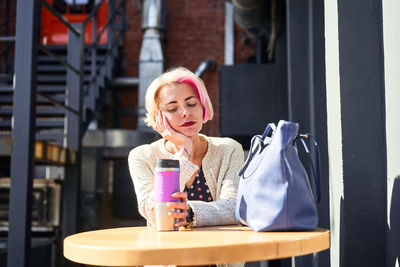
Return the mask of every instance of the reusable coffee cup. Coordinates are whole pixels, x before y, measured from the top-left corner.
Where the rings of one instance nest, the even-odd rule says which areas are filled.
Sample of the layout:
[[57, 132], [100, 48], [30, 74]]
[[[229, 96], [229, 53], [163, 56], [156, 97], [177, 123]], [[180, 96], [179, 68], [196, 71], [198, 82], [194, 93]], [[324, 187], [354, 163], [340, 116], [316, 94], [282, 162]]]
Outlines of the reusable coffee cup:
[[172, 209], [167, 206], [167, 202], [178, 202], [181, 200], [171, 197], [172, 193], [179, 192], [179, 160], [161, 159], [156, 159], [156, 165], [154, 178], [155, 180], [155, 187], [154, 194], [156, 225], [157, 231], [166, 231], [179, 230], [175, 226], [176, 220], [172, 217], [168, 216], [168, 211], [174, 211], [176, 212], [181, 210], [176, 209]]

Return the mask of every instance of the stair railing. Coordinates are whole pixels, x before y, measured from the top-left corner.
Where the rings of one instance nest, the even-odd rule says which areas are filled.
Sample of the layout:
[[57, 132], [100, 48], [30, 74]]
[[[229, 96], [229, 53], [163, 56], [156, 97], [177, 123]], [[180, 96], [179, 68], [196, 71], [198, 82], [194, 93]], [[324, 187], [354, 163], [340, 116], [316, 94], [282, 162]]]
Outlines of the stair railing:
[[[96, 108], [96, 98], [100, 96], [98, 80], [102, 75], [98, 76], [97, 72], [104, 73], [108, 80], [112, 78], [113, 63], [116, 55], [114, 51], [116, 42], [114, 35], [114, 31], [115, 19], [117, 12], [124, 13], [123, 9], [125, 4], [124, 0], [120, 1], [118, 8], [115, 10], [115, 0], [109, 0], [109, 5], [108, 9], [109, 17], [107, 23], [97, 35], [97, 16], [100, 6], [105, 2], [102, 0], [97, 4], [84, 22], [80, 24], [71, 24], [55, 9], [48, 3], [44, 0], [41, 0], [41, 4], [45, 7], [66, 26], [69, 30], [67, 50], [67, 62], [60, 58], [43, 46], [39, 46], [40, 50], [52, 57], [62, 64], [67, 67], [66, 90], [66, 101], [64, 107], [67, 111], [66, 116], [66, 126], [64, 140], [64, 146], [76, 150], [76, 160], [77, 164], [73, 166], [66, 166], [66, 178], [63, 187], [63, 220], [62, 224], [63, 228], [63, 237], [76, 232], [76, 224], [78, 217], [78, 203], [80, 188], [80, 156], [82, 137], [90, 119], [86, 116], [91, 109], [94, 115]], [[108, 40], [106, 56], [106, 61], [104, 66], [98, 66], [97, 61], [97, 45], [102, 35], [108, 28]], [[89, 85], [83, 88], [84, 70], [83, 71], [84, 59], [90, 55], [91, 57], [91, 77]], [[93, 19], [92, 30], [93, 36], [91, 45], [85, 55], [85, 27]]]
[[[117, 8], [116, 5], [115, 0], [109, 0], [109, 5], [108, 12], [109, 16], [107, 22], [97, 34], [97, 14], [101, 5], [105, 0], [101, 0], [95, 7], [87, 18], [83, 23], [84, 27], [93, 19], [92, 28], [92, 42], [85, 54], [85, 58], [91, 58], [91, 73], [89, 82], [84, 89], [84, 107], [88, 112], [84, 112], [84, 129], [86, 129], [88, 125], [96, 116], [96, 111], [101, 110], [104, 103], [104, 101], [96, 101], [100, 95], [100, 87], [104, 87], [104, 81], [101, 77], [105, 77], [111, 82], [114, 66], [114, 60], [118, 54], [117, 45], [123, 45], [123, 36], [126, 28], [125, 23], [125, 0], [120, 0]], [[107, 47], [105, 64], [101, 65], [97, 64], [97, 54], [98, 44], [101, 38], [106, 32], [108, 29]], [[120, 17], [120, 24], [118, 25], [115, 21], [116, 16]], [[115, 33], [118, 32], [118, 38], [115, 38]], [[104, 75], [98, 76], [96, 73], [101, 73]]]
[[[13, 116], [14, 116], [12, 165], [11, 169], [10, 208], [8, 251], [8, 267], [20, 267], [29, 265], [30, 252], [32, 199], [33, 169], [33, 148], [35, 123], [36, 73], [36, 54], [38, 49], [55, 58], [67, 68], [66, 98], [65, 105], [60, 104], [66, 111], [66, 124], [64, 145], [69, 148], [76, 149], [76, 165], [65, 165], [65, 178], [63, 186], [62, 229], [62, 237], [76, 232], [79, 206], [80, 178], [80, 157], [81, 143], [84, 127], [82, 120], [83, 100], [84, 94], [83, 90], [84, 36], [85, 23], [79, 24], [71, 24], [56, 10], [44, 0], [33, 0], [28, 3], [17, 1], [17, 29], [16, 52], [15, 57], [16, 64], [15, 75], [17, 76], [14, 91]], [[64, 24], [68, 27], [67, 61], [63, 61], [46, 48], [38, 45], [38, 24], [40, 25], [40, 11], [41, 6], [45, 7]], [[115, 23], [112, 17], [116, 14], [114, 0], [110, 0], [109, 19], [107, 25], [110, 29], [108, 33], [108, 48], [106, 66], [109, 64], [113, 65], [115, 46], [113, 27]], [[93, 66], [93, 62], [97, 62], [96, 55], [92, 49], [92, 78], [97, 76], [97, 66]], [[112, 67], [108, 67], [105, 73], [110, 80], [112, 73]], [[28, 35], [24, 29], [25, 25], [29, 25], [33, 30]], [[96, 20], [97, 5], [91, 18]], [[52, 103], [50, 96], [38, 95], [44, 98], [48, 98]], [[29, 58], [23, 58], [26, 53]], [[96, 44], [100, 37], [96, 37]]]

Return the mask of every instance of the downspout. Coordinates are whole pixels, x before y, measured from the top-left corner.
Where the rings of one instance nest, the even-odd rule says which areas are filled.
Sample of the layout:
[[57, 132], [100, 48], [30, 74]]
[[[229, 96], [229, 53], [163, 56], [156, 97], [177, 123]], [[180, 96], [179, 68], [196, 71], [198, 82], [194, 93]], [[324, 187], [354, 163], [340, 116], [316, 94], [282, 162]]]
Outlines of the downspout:
[[142, 28], [144, 31], [143, 39], [139, 57], [139, 81], [138, 104], [138, 114], [137, 131], [153, 131], [148, 127], [147, 127], [144, 121], [146, 111], [145, 108], [145, 92], [151, 81], [162, 73], [164, 68], [164, 61], [162, 45], [163, 32], [165, 28], [165, 0], [143, 0], [142, 23]]

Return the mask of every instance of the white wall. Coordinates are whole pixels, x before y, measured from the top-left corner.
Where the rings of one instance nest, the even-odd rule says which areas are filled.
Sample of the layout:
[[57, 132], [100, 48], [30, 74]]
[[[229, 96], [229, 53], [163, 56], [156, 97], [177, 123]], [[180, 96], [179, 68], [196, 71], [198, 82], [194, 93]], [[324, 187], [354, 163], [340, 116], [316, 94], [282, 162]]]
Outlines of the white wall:
[[[390, 229], [390, 212], [394, 178], [400, 175], [400, 121], [399, 117], [400, 111], [400, 107], [399, 103], [400, 99], [400, 15], [400, 1], [396, 0], [382, 0], [383, 10], [383, 24], [385, 76], [386, 117], [387, 161], [387, 196], [388, 224]], [[395, 266], [399, 267], [399, 259], [397, 259]]]
[[[325, 1], [325, 30], [326, 88], [327, 106], [328, 140], [330, 192], [331, 254], [331, 266], [336, 267], [340, 266], [340, 202], [343, 195], [342, 139], [341, 123], [339, 57], [338, 26], [338, 20], [337, 1]], [[400, 121], [399, 117], [400, 111], [400, 18], [400, 1], [396, 0], [383, 0], [383, 32], [385, 73], [386, 121], [387, 161], [387, 203], [388, 217], [390, 220], [391, 201], [392, 197], [393, 185], [395, 178], [400, 176]], [[399, 259], [397, 259], [395, 266], [399, 267]], [[390, 222], [388, 219], [388, 226], [390, 227]]]
[[325, 1], [325, 32], [326, 86], [327, 108], [328, 151], [329, 161], [330, 212], [331, 250], [331, 267], [339, 267], [340, 259], [340, 202], [343, 195], [343, 178], [342, 155], [341, 111], [340, 102], [340, 86], [339, 63], [338, 21], [337, 1]]

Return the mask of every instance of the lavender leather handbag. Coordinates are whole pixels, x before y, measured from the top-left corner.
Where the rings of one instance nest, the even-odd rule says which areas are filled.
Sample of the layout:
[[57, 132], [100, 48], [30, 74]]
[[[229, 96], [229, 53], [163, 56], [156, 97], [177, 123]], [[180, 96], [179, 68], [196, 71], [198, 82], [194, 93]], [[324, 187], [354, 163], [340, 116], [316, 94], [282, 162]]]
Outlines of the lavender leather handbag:
[[[311, 135], [298, 135], [299, 124], [281, 120], [276, 128], [273, 123], [267, 125], [264, 135], [256, 135], [252, 139], [248, 158], [239, 173], [240, 179], [236, 207], [236, 218], [239, 223], [247, 225], [255, 231], [280, 231], [303, 230], [311, 230], [317, 228], [318, 218], [316, 203], [320, 200], [319, 161], [319, 155], [317, 143]], [[308, 155], [310, 155], [305, 139], [311, 139], [316, 147], [316, 169], [310, 159], [311, 171], [315, 179], [316, 194], [314, 195], [307, 172], [299, 158], [296, 143], [300, 141]]]

